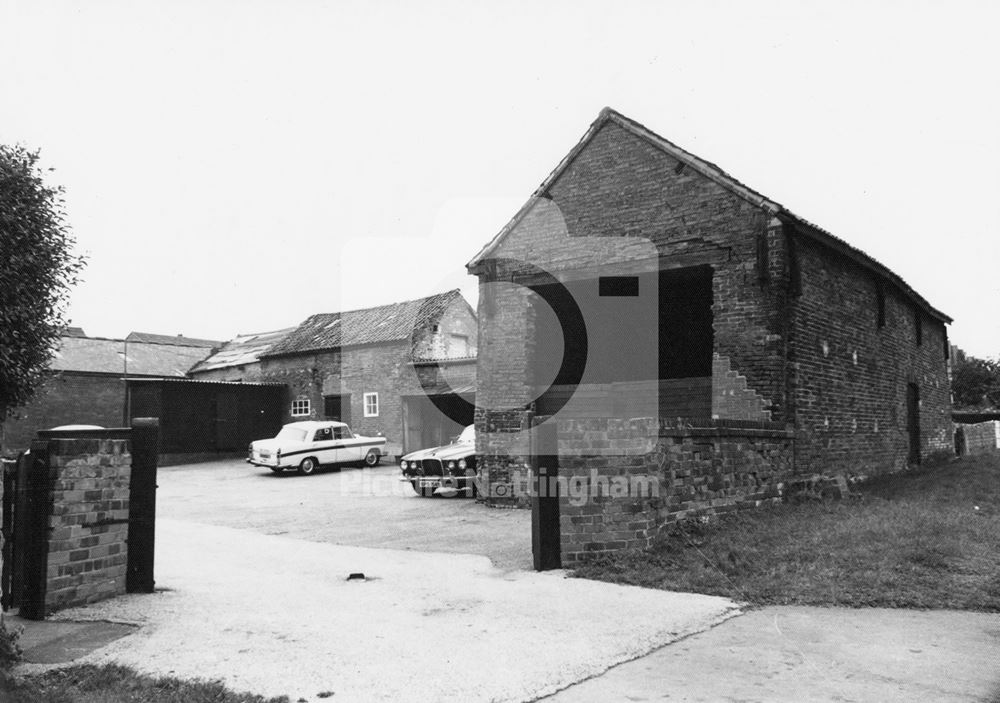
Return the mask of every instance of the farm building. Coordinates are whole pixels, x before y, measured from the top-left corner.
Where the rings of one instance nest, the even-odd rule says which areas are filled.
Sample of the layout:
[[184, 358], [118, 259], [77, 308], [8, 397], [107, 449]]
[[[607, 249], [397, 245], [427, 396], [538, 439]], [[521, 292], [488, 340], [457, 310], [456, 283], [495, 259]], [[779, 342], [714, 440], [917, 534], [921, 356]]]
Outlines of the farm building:
[[[546, 508], [562, 563], [609, 550], [647, 546], [664, 523], [755, 503], [779, 496], [796, 475], [868, 475], [897, 470], [953, 448], [949, 395], [947, 317], [883, 264], [625, 116], [607, 108], [517, 214], [467, 265], [480, 282], [477, 410], [477, 442], [490, 503], [523, 503], [542, 492], [527, 470], [558, 478], [561, 495]], [[608, 495], [610, 478], [653, 478], [644, 495]], [[588, 486], [590, 501], [570, 500]]]
[[5, 454], [27, 449], [37, 430], [72, 424], [87, 424], [105, 427], [122, 427], [128, 418], [126, 378], [171, 378], [184, 377], [190, 367], [210, 354], [213, 346], [222, 343], [180, 336], [154, 335], [133, 332], [125, 339], [112, 339], [87, 336], [80, 328], [69, 327], [62, 336], [49, 367], [50, 373], [32, 402], [18, 410], [18, 415], [3, 422], [1, 445]]
[[[457, 290], [423, 298], [360, 310], [313, 315], [258, 355], [259, 367], [253, 366], [254, 380], [285, 384], [287, 391], [283, 420], [336, 419], [347, 423], [358, 433], [369, 435], [383, 434], [388, 440], [387, 453], [397, 455], [420, 448], [445, 443], [473, 420], [477, 328], [475, 313]], [[192, 375], [200, 378], [197, 368]]]

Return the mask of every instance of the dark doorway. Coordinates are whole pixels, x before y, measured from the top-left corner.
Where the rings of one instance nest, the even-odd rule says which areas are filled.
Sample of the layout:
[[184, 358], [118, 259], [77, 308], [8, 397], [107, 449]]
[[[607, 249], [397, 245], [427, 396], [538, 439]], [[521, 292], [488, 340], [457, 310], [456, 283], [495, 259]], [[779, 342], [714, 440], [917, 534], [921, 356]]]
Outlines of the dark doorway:
[[332, 395], [324, 397], [324, 414], [325, 418], [350, 424], [351, 415], [350, 411], [351, 407], [351, 398], [350, 394], [342, 394], [340, 395]]
[[567, 312], [559, 306], [560, 296], [554, 293], [558, 286], [548, 285], [537, 287], [553, 294], [531, 296], [535, 332], [530, 349], [529, 378], [539, 396], [535, 411], [540, 415], [556, 414], [565, 403], [570, 416], [639, 416], [646, 415], [702, 417], [711, 415], [711, 384], [713, 345], [713, 270], [709, 265], [637, 273], [629, 276], [605, 276], [565, 282], [562, 286], [581, 310], [586, 322], [586, 345], [564, 338], [560, 320]]
[[457, 437], [465, 427], [474, 423], [474, 397], [455, 394], [436, 395], [433, 403], [427, 395], [407, 396], [403, 398], [403, 423], [404, 435], [403, 450], [404, 454], [418, 450], [447, 444]]
[[908, 463], [912, 465], [920, 465], [921, 459], [920, 404], [919, 389], [917, 385], [910, 383], [907, 387], [907, 427], [909, 443]]

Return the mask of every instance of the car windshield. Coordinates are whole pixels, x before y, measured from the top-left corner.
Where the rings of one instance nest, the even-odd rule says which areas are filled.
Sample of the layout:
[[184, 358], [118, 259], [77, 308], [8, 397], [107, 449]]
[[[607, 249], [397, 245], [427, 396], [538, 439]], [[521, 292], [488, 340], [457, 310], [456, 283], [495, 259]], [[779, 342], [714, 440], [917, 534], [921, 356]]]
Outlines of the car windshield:
[[475, 425], [470, 425], [463, 430], [456, 441], [456, 443], [475, 443]]
[[295, 441], [303, 441], [306, 435], [306, 431], [299, 428], [283, 427], [275, 438], [279, 439]]

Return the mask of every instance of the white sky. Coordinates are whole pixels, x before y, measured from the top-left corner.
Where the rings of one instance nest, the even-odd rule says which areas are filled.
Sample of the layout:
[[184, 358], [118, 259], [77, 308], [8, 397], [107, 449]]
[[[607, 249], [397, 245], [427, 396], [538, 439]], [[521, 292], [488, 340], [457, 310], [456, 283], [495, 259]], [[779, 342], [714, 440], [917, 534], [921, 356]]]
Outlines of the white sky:
[[581, 136], [603, 106], [610, 105], [873, 256], [894, 270], [938, 308], [954, 317], [951, 340], [979, 357], [1000, 355], [1000, 79], [1000, 4], [993, 2], [750, 2], [299, 2], [228, 0], [182, 2], [0, 0], [0, 141], [39, 148], [55, 183], [65, 186], [69, 221], [89, 264], [72, 298], [69, 317], [91, 335], [122, 336], [133, 330], [216, 338], [295, 325], [312, 313], [377, 305], [460, 287], [474, 300], [475, 282], [463, 265], [492, 237]]

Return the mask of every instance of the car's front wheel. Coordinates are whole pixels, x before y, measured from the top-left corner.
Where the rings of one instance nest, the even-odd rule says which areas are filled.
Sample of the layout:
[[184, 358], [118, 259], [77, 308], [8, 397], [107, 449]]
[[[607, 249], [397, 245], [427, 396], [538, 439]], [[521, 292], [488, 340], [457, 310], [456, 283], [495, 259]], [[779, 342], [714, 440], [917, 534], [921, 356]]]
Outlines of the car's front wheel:
[[313, 458], [309, 457], [302, 460], [298, 470], [301, 475], [309, 475], [313, 473], [317, 467], [317, 461]]
[[365, 466], [370, 467], [374, 467], [378, 465], [380, 461], [380, 454], [375, 450], [369, 450], [364, 459]]

